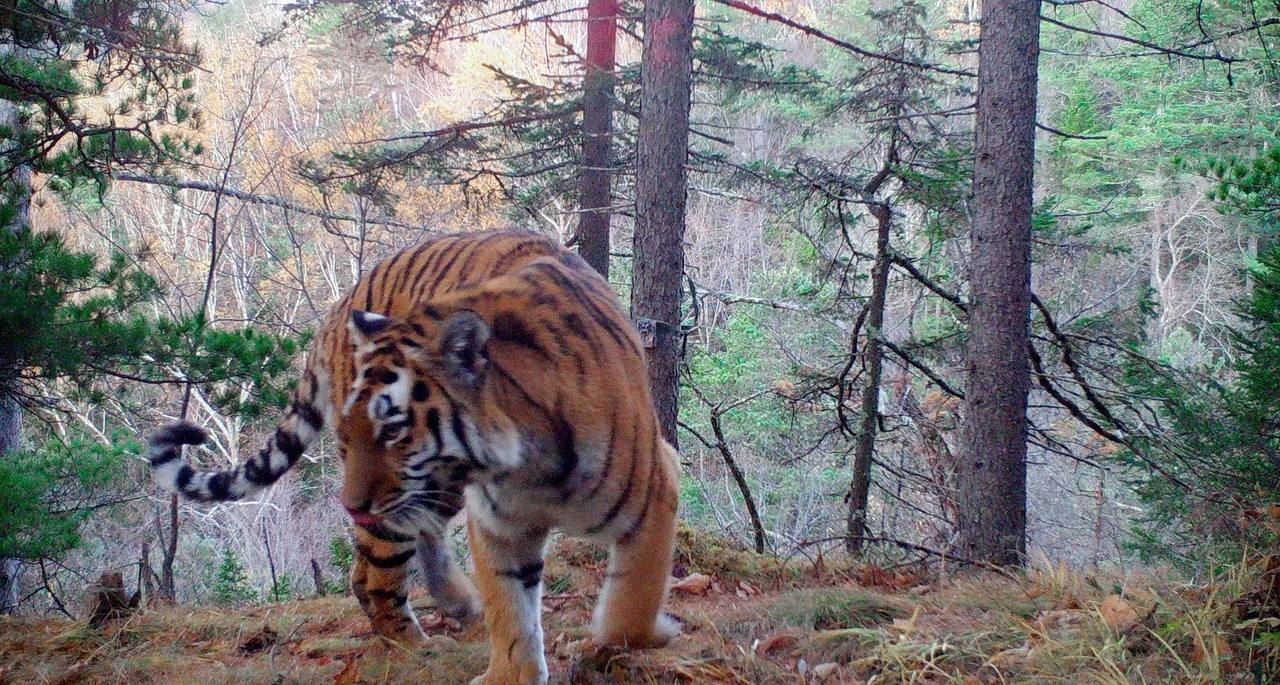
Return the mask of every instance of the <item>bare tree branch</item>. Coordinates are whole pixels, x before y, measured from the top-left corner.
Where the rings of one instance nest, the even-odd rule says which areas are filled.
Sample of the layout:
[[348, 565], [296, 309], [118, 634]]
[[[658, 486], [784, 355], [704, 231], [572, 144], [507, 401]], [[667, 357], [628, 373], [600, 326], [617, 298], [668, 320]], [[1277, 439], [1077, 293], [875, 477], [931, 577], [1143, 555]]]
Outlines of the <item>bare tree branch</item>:
[[113, 173], [113, 178], [120, 181], [134, 182], [183, 190], [194, 190], [232, 198], [245, 202], [275, 207], [300, 214], [330, 220], [380, 225], [419, 231], [422, 227], [388, 219], [362, 217], [351, 214], [337, 213], [306, 206], [280, 197], [250, 193], [221, 185], [201, 181], [166, 178], [129, 172]]

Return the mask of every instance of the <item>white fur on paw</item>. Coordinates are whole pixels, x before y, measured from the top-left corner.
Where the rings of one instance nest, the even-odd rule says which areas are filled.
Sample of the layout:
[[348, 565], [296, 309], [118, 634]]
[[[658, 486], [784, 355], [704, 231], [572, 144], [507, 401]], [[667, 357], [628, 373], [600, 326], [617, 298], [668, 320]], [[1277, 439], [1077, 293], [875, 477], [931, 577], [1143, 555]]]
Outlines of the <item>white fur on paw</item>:
[[678, 636], [682, 630], [682, 622], [674, 616], [662, 610], [657, 617], [655, 633], [658, 637], [664, 641], [668, 641]]

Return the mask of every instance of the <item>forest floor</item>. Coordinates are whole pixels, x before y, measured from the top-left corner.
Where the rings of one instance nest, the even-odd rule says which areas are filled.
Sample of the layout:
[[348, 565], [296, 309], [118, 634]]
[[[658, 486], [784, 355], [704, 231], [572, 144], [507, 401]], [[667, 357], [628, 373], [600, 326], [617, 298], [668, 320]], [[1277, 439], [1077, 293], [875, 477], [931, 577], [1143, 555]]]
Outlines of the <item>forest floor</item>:
[[[603, 555], [595, 548], [563, 540], [548, 560], [545, 621], [551, 682], [577, 685], [683, 683], [782, 685], [808, 683], [1252, 683], [1280, 683], [1280, 563], [1268, 556], [1225, 571], [1217, 582], [1193, 587], [1150, 572], [1124, 577], [1075, 573], [1059, 568], [1014, 575], [970, 575], [945, 578], [918, 569], [836, 568], [827, 563], [790, 565], [767, 560], [686, 531], [682, 536], [671, 609], [684, 623], [684, 633], [667, 648], [642, 652], [601, 651], [592, 645], [586, 628], [603, 568]], [[438, 618], [425, 595], [416, 594], [413, 603], [432, 638], [430, 646], [412, 649], [375, 640], [354, 598], [332, 597], [231, 610], [181, 607], [150, 609], [93, 630], [83, 620], [0, 618], [0, 684], [149, 683], [274, 683], [463, 685], [485, 668], [486, 644], [480, 629], [465, 630]]]

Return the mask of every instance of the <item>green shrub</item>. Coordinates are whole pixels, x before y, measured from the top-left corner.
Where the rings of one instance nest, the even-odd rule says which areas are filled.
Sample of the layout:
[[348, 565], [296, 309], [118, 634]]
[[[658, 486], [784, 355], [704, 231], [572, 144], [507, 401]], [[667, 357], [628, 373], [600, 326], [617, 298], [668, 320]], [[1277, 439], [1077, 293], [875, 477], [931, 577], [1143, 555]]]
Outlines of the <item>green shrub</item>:
[[226, 548], [223, 552], [223, 556], [215, 577], [213, 587], [213, 601], [220, 606], [237, 606], [257, 600], [257, 593], [250, 581], [247, 571], [233, 550]]

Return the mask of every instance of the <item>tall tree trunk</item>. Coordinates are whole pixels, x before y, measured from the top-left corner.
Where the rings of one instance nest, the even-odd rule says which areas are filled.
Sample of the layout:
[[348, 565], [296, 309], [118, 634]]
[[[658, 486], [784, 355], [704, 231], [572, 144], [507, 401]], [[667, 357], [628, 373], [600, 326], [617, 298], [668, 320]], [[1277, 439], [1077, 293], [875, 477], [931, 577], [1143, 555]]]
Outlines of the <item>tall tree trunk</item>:
[[719, 408], [713, 408], [710, 417], [710, 422], [716, 441], [716, 447], [722, 456], [743, 497], [752, 527], [754, 536], [754, 548], [757, 554], [763, 554], [766, 548], [765, 529], [748, 482], [742, 470], [734, 458], [724, 435]]
[[847, 525], [846, 550], [851, 556], [861, 553], [866, 532], [866, 520], [871, 480], [871, 470], [877, 434], [883, 361], [883, 352], [881, 340], [887, 296], [888, 278], [890, 267], [891, 210], [888, 204], [868, 197], [868, 206], [877, 223], [877, 246], [872, 275], [872, 293], [867, 305], [864, 357], [866, 380], [863, 390], [859, 433], [854, 455], [853, 474], [849, 494]]
[[174, 567], [178, 545], [179, 519], [178, 495], [170, 495], [168, 504], [169, 532], [166, 537], [161, 521], [161, 517], [157, 514], [156, 523], [158, 537], [163, 543], [160, 580], [157, 596], [158, 601], [169, 604], [176, 604], [176, 589]]
[[145, 606], [155, 606], [157, 599], [156, 581], [157, 577], [150, 563], [150, 543], [144, 541], [141, 545], [139, 564], [139, 587], [143, 594]]
[[[0, 394], [0, 459], [5, 458], [9, 452], [18, 449], [20, 445], [22, 419], [21, 410], [16, 401], [9, 397]], [[17, 609], [19, 601], [18, 577], [21, 566], [20, 560], [15, 558], [0, 558], [0, 613], [10, 613]]]
[[[0, 231], [15, 233], [29, 230], [30, 197], [32, 190], [31, 169], [26, 165], [13, 166], [20, 157], [19, 152], [22, 123], [16, 102], [0, 100], [0, 130], [10, 131], [11, 138], [0, 138], [0, 205], [12, 205], [15, 211], [9, 221], [0, 226]], [[0, 459], [21, 447], [22, 411], [16, 397], [0, 391]], [[7, 613], [16, 609], [19, 600], [18, 577], [21, 562], [17, 559], [5, 558], [0, 560], [0, 613]], [[0, 58], [17, 50], [11, 46], [0, 46]], [[4, 379], [3, 387], [8, 387], [17, 379]], [[7, 264], [0, 264], [0, 268], [8, 268]]]
[[632, 315], [642, 330], [652, 330], [651, 346], [648, 352], [648, 371], [655, 407], [666, 439], [675, 446], [678, 391], [678, 366], [681, 349], [680, 308], [684, 264], [683, 243], [687, 189], [686, 180], [691, 89], [692, 31], [694, 11], [693, 0], [647, 0], [644, 9], [644, 34], [641, 73], [642, 89], [637, 147], [636, 214], [632, 300]]
[[310, 560], [310, 565], [313, 582], [315, 589], [315, 597], [324, 597], [327, 593], [325, 582], [319, 563], [313, 556]]
[[958, 532], [955, 553], [966, 559], [1005, 565], [1020, 564], [1025, 553], [1026, 503], [1026, 409], [1030, 381], [1027, 350], [1029, 337], [1031, 214], [1039, 40], [1039, 0], [984, 0], [981, 16], [973, 205], [974, 209], [970, 269], [971, 297], [966, 355], [967, 384], [964, 408], [964, 449], [957, 472]]
[[579, 181], [579, 223], [576, 235], [580, 256], [607, 279], [609, 269], [612, 147], [612, 126], [618, 5], [617, 0], [587, 0], [587, 45], [583, 92], [582, 157]]

